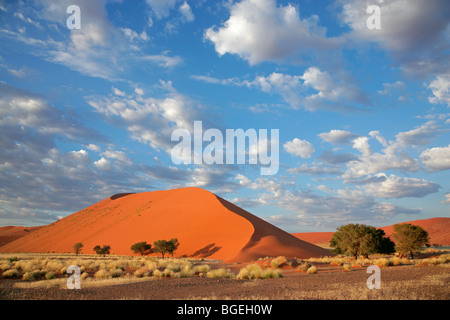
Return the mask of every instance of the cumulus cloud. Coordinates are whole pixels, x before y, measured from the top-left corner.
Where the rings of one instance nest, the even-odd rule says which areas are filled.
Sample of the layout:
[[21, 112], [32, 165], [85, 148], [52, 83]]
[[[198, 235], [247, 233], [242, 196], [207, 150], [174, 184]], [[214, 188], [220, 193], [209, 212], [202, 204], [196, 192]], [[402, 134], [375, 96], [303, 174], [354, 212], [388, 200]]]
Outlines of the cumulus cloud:
[[325, 141], [330, 143], [340, 145], [349, 144], [353, 143], [351, 142], [358, 137], [358, 135], [344, 130], [339, 130], [333, 129], [328, 132], [320, 133], [321, 134], [317, 135]]
[[428, 87], [432, 92], [433, 96], [428, 98], [429, 102], [434, 104], [441, 103], [448, 104], [446, 105], [450, 106], [450, 76], [448, 75], [438, 76], [437, 75], [436, 79], [431, 82]]
[[424, 150], [420, 156], [422, 163], [428, 171], [439, 171], [446, 170], [450, 169], [450, 145], [446, 147], [436, 147]]
[[222, 55], [228, 53], [237, 55], [246, 60], [252, 65], [265, 61], [297, 60], [311, 55], [311, 50], [321, 50], [334, 48], [337, 44], [337, 40], [326, 38], [326, 28], [319, 26], [319, 18], [315, 15], [302, 19], [298, 11], [293, 5], [279, 6], [275, 0], [245, 0], [234, 3], [230, 6], [230, 17], [220, 28], [213, 27], [206, 30], [205, 38], [214, 43], [217, 54]]
[[433, 138], [435, 138], [439, 132], [439, 127], [435, 121], [429, 121], [417, 128], [406, 132], [402, 132], [398, 133], [396, 137], [398, 142], [399, 143], [406, 146], [425, 145], [429, 144]]
[[421, 198], [431, 193], [439, 192], [438, 191], [440, 187], [438, 184], [423, 179], [399, 177], [395, 175], [388, 175], [382, 182], [370, 183], [365, 185], [364, 188], [368, 194], [378, 198], [395, 198], [414, 197]]
[[[419, 0], [392, 0], [388, 1], [352, 0], [341, 0], [342, 9], [341, 20], [350, 27], [352, 31], [343, 37], [352, 41], [365, 42], [375, 42], [388, 51], [391, 56], [399, 63], [401, 68], [408, 74], [422, 76], [437, 73], [448, 72], [450, 67], [446, 51], [450, 48], [447, 35], [449, 24], [450, 7], [446, 1], [440, 0], [423, 1]], [[381, 30], [371, 30], [367, 27], [366, 22], [369, 15], [366, 12], [367, 6], [375, 4], [381, 8]]]
[[201, 112], [201, 110], [197, 103], [188, 97], [176, 91], [172, 86], [172, 82], [161, 82], [161, 88], [165, 89], [167, 93], [161, 97], [149, 97], [144, 94], [133, 93], [122, 96], [113, 95], [107, 96], [93, 96], [88, 98], [88, 103], [99, 113], [103, 115], [111, 122], [120, 121], [126, 127], [132, 138], [138, 141], [149, 145], [156, 150], [162, 149], [170, 153], [174, 144], [171, 140], [172, 132], [176, 129], [185, 129], [192, 133], [195, 120], [203, 120], [204, 126], [207, 126], [210, 122], [207, 116]]
[[311, 157], [315, 150], [313, 146], [310, 142], [296, 138], [295, 138], [291, 141], [286, 142], [283, 146], [286, 151], [287, 152], [293, 155], [299, 156], [300, 157], [306, 159]]

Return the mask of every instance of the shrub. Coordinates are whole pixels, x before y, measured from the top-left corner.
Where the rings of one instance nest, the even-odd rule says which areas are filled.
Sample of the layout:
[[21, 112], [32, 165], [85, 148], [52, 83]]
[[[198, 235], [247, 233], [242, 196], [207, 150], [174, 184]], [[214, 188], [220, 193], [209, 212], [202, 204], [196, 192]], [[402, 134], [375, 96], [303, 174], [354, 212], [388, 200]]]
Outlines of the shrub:
[[317, 274], [318, 272], [316, 267], [314, 266], [312, 266], [308, 268], [306, 272], [308, 273], [306, 274]]
[[287, 259], [283, 256], [280, 256], [272, 260], [271, 261], [270, 263], [273, 268], [277, 268], [281, 265], [285, 263], [287, 263]]
[[56, 273], [52, 271], [50, 271], [46, 273], [45, 276], [46, 279], [49, 280], [56, 278]]
[[10, 269], [4, 272], [3, 273], [3, 277], [5, 278], [9, 278], [18, 277], [18, 273], [19, 274], [17, 269]]
[[95, 278], [98, 279], [105, 279], [109, 278], [110, 275], [109, 274], [105, 269], [101, 269], [97, 271], [94, 275]]
[[86, 272], [83, 272], [81, 275], [81, 280], [84, 280], [88, 278], [89, 276], [90, 275]]
[[206, 277], [211, 278], [234, 278], [234, 274], [231, 270], [223, 268], [219, 268], [219, 269], [212, 270], [206, 273]]
[[34, 281], [38, 279], [42, 274], [43, 273], [39, 270], [33, 270], [35, 271], [27, 272], [23, 275], [23, 280], [30, 281]]
[[245, 267], [241, 269], [236, 277], [238, 279], [255, 279], [276, 278], [281, 277], [282, 275], [281, 271], [278, 269], [274, 270], [272, 269], [268, 269], [264, 270], [261, 266], [255, 263], [254, 264], [250, 264]]
[[142, 277], [147, 277], [151, 276], [151, 271], [146, 267], [141, 267], [134, 272], [134, 276], [139, 278]]
[[392, 262], [385, 258], [383, 258], [375, 260], [375, 264], [381, 268], [391, 266], [393, 265]]
[[118, 268], [111, 270], [110, 273], [109, 273], [112, 278], [116, 278], [121, 277], [123, 273], [122, 269]]
[[344, 264], [343, 267], [344, 270], [347, 271], [351, 271], [352, 269], [351, 265], [349, 264]]
[[194, 267], [194, 271], [200, 273], [208, 273], [211, 269], [209, 265], [203, 264], [205, 265], [199, 265]]
[[312, 265], [306, 262], [305, 262], [301, 264], [296, 268], [299, 270], [306, 272]]

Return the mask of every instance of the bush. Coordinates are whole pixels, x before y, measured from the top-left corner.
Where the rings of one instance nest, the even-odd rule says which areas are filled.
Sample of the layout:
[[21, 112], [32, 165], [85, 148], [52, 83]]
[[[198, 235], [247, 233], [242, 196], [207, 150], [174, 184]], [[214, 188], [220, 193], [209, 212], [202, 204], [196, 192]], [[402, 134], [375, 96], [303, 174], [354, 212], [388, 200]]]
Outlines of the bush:
[[111, 270], [110, 273], [109, 273], [112, 278], [116, 278], [121, 277], [123, 273], [122, 269], [118, 268]]
[[309, 269], [312, 265], [306, 262], [304, 262], [298, 266], [297, 269], [305, 272]]
[[56, 273], [52, 271], [50, 271], [46, 273], [45, 276], [46, 279], [49, 280], [56, 278]]
[[306, 272], [308, 273], [306, 274], [317, 274], [318, 272], [316, 267], [314, 266], [312, 266], [308, 268]]
[[39, 270], [33, 270], [35, 271], [27, 272], [23, 275], [23, 280], [30, 281], [34, 281], [38, 279], [42, 274], [43, 273]]
[[344, 264], [343, 267], [344, 270], [347, 271], [351, 271], [352, 269], [351, 265], [349, 264]]
[[212, 270], [206, 273], [206, 277], [211, 278], [234, 278], [234, 273], [228, 269], [223, 268], [219, 268], [219, 269]]
[[210, 266], [205, 264], [206, 265], [199, 265], [194, 267], [194, 271], [198, 273], [207, 273], [211, 270]]
[[271, 261], [270, 263], [273, 268], [277, 268], [283, 264], [288, 262], [287, 261], [287, 260], [284, 256], [280, 256], [272, 260]]
[[261, 266], [255, 263], [256, 264], [250, 264], [245, 267], [241, 269], [236, 277], [238, 279], [260, 279], [275, 278], [282, 277], [282, 272], [278, 269], [274, 270], [272, 269], [268, 269], [264, 270]]
[[94, 278], [99, 279], [106, 279], [110, 277], [109, 273], [104, 269], [102, 269], [98, 270], [94, 275]]
[[3, 277], [6, 278], [11, 278], [18, 277], [18, 273], [19, 274], [17, 269], [10, 269], [4, 272], [3, 273]]

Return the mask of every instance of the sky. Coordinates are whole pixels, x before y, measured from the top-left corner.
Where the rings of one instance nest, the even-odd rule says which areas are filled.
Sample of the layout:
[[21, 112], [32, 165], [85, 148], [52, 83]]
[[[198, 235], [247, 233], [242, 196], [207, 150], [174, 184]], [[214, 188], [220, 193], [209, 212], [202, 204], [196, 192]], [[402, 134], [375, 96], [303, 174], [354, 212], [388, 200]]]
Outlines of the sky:
[[[0, 225], [36, 226], [51, 223], [117, 193], [163, 190], [185, 187], [201, 187], [218, 195], [288, 232], [332, 231], [346, 223], [361, 223], [378, 227], [405, 221], [450, 216], [450, 3], [446, 0], [339, 0], [332, 1], [234, 0], [108, 0], [0, 1]], [[196, 150], [204, 156], [208, 146], [214, 146], [214, 156], [225, 153], [227, 129], [258, 133], [257, 142], [249, 139], [243, 148], [227, 149], [244, 156], [247, 161], [193, 162]], [[174, 149], [183, 141], [172, 136], [181, 130], [191, 137], [200, 137], [200, 147], [174, 157]], [[269, 164], [261, 159], [263, 153], [270, 155], [275, 170], [262, 174]], [[195, 123], [201, 123], [200, 136], [195, 131]], [[257, 154], [259, 161], [250, 163], [250, 156]], [[220, 144], [218, 132], [223, 134], [223, 149]], [[67, 10], [74, 4], [80, 11]], [[216, 134], [207, 139], [206, 132]]]

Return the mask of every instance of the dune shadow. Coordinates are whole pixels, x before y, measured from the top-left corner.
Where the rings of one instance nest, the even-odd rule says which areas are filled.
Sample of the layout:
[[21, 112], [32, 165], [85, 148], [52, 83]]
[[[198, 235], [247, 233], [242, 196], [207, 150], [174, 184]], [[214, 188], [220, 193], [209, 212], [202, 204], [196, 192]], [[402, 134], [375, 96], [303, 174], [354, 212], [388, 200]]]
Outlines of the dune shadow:
[[120, 194], [116, 194], [110, 197], [111, 200], [115, 200], [120, 198], [123, 197], [133, 194], [136, 194], [134, 193], [118, 193]]
[[191, 255], [188, 257], [195, 258], [206, 258], [210, 256], [219, 251], [222, 247], [218, 246], [215, 246], [215, 243], [211, 243], [200, 249], [195, 252]]

